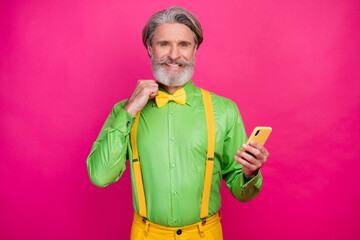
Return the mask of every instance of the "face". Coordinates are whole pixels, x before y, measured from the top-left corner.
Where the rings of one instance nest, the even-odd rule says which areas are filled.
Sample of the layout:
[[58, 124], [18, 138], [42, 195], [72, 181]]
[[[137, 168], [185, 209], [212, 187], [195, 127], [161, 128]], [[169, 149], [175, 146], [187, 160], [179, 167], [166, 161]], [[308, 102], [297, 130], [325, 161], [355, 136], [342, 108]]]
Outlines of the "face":
[[182, 86], [191, 79], [194, 71], [194, 67], [196, 47], [193, 34], [190, 28], [183, 24], [175, 23], [167, 23], [159, 25], [156, 29], [153, 39], [152, 46], [148, 41], [148, 51], [151, 58], [153, 74], [156, 80], [161, 83], [168, 86]]

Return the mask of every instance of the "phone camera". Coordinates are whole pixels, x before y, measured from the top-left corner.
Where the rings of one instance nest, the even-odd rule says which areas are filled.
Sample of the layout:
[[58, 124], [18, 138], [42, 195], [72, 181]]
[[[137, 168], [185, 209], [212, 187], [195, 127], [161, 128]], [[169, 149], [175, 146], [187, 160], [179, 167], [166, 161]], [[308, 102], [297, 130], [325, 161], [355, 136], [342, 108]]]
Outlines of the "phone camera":
[[255, 134], [256, 137], [259, 133], [261, 131], [259, 130], [258, 130]]

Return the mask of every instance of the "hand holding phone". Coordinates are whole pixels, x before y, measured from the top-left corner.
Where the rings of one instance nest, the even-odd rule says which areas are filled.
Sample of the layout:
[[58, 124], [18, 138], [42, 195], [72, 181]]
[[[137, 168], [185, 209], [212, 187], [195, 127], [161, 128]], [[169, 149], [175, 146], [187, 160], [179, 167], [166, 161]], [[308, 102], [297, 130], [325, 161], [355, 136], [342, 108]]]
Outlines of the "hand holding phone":
[[[246, 180], [253, 178], [266, 161], [269, 155], [268, 151], [264, 148], [258, 145], [264, 145], [272, 130], [272, 127], [256, 127], [253, 131], [248, 140], [246, 144], [242, 144], [245, 149], [239, 150], [235, 153], [237, 153], [234, 157], [236, 161], [240, 163], [243, 166], [242, 169]], [[254, 141], [259, 144], [255, 144], [250, 145], [250, 141]], [[248, 151], [244, 150], [247, 149]]]

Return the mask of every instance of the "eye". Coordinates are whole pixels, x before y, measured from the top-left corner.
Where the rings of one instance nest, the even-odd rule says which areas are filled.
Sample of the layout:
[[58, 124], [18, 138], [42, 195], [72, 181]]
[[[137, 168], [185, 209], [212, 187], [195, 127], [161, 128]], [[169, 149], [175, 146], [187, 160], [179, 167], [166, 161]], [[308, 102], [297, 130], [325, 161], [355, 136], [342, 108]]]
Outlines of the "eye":
[[189, 44], [186, 42], [181, 42], [180, 45], [182, 47], [187, 47]]
[[160, 46], [167, 46], [168, 44], [168, 42], [162, 42], [161, 41]]

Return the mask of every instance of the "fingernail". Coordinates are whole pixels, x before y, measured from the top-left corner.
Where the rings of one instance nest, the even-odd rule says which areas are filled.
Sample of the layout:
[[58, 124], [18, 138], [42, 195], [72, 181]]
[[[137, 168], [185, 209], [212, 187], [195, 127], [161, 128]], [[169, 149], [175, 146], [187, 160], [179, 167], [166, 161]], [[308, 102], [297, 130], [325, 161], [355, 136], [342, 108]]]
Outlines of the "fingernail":
[[246, 144], [242, 144], [242, 146], [245, 150], [247, 147], [247, 145]]

